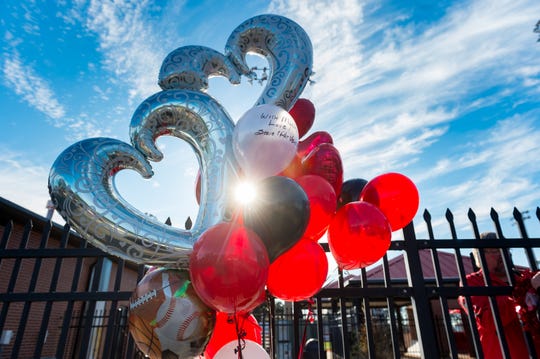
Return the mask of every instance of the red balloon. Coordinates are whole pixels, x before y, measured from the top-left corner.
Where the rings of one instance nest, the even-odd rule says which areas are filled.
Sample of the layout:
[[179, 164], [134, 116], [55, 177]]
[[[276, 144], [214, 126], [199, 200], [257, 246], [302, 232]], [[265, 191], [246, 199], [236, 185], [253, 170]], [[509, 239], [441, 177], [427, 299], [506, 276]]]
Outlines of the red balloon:
[[321, 144], [326, 143], [332, 144], [333, 140], [330, 134], [323, 131], [319, 131], [314, 133], [302, 141], [299, 141], [296, 155], [286, 169], [282, 171], [279, 175], [295, 179], [305, 174], [302, 164], [303, 159], [318, 146]]
[[238, 335], [236, 325], [238, 325], [238, 331], [243, 334], [242, 339], [254, 341], [259, 344], [262, 344], [262, 329], [253, 315], [243, 314], [239, 314], [235, 315], [220, 312], [216, 312], [216, 321], [213, 333], [208, 344], [204, 352], [204, 357], [211, 359], [223, 346], [232, 341], [238, 339]]
[[286, 169], [285, 169], [278, 175], [281, 176], [288, 177], [292, 179], [295, 179], [303, 175], [302, 170], [303, 172], [302, 166], [301, 157], [297, 154], [293, 159]]
[[194, 245], [190, 260], [189, 267], [194, 288], [201, 299], [208, 305], [218, 311], [228, 313], [235, 313], [248, 312], [255, 308], [260, 303], [259, 299], [266, 283], [268, 275], [269, 263], [268, 255], [264, 244], [255, 232], [233, 222], [216, 224], [206, 230], [199, 238]]
[[343, 182], [343, 170], [341, 158], [339, 152], [336, 147], [329, 143], [324, 143], [319, 145], [314, 149], [303, 159], [302, 164], [304, 175], [311, 174], [320, 176], [327, 180], [332, 186], [336, 194], [341, 193], [341, 189]]
[[326, 279], [328, 272], [328, 261], [324, 249], [317, 243], [309, 239], [303, 238], [290, 249], [278, 257], [270, 266], [267, 287], [270, 293], [276, 297], [288, 301], [299, 301], [307, 299], [316, 294], [322, 287]]
[[398, 173], [387, 173], [376, 177], [367, 183], [360, 195], [360, 200], [368, 202], [378, 207], [386, 217], [391, 226], [393, 231], [399, 230], [409, 224], [415, 216], [419, 206], [419, 193], [414, 183], [407, 177]]
[[304, 232], [303, 237], [316, 241], [323, 235], [335, 213], [337, 205], [337, 197], [333, 188], [328, 181], [321, 177], [316, 175], [305, 175], [296, 179], [296, 181], [305, 191], [309, 201], [310, 207], [310, 216], [307, 228]]
[[297, 126], [298, 130], [299, 138], [305, 135], [313, 125], [315, 117], [315, 108], [312, 102], [307, 99], [302, 98], [298, 99], [289, 112], [293, 118]]
[[319, 131], [312, 134], [305, 139], [301, 141], [299, 141], [297, 149], [297, 156], [302, 158], [308, 154], [314, 149], [321, 144], [326, 143], [333, 144], [333, 140], [331, 135], [327, 132], [323, 131]]
[[384, 255], [390, 246], [391, 238], [391, 228], [387, 220], [383, 214], [378, 208], [371, 204], [366, 202], [350, 202], [338, 210], [328, 229], [328, 242], [330, 250], [338, 265], [342, 269], [349, 270], [362, 268], [374, 263]]

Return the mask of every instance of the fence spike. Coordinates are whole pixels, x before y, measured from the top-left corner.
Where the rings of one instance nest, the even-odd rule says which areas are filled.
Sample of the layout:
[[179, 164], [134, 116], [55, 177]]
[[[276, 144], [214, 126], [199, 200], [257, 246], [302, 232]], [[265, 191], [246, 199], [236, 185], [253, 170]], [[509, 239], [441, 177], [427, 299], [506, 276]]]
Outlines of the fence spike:
[[491, 217], [493, 221], [498, 221], [499, 219], [499, 215], [492, 206], [490, 212], [490, 217]]
[[431, 215], [428, 211], [426, 208], [423, 215], [427, 227], [429, 238], [432, 239], [434, 238], [433, 230], [431, 220]]
[[423, 213], [423, 217], [426, 222], [430, 222], [432, 217], [431, 216], [431, 215], [427, 209], [425, 209]]
[[517, 207], [514, 207], [513, 212], [513, 216], [516, 221], [521, 221], [523, 216], [522, 215], [521, 211], [518, 210]]
[[469, 207], [468, 213], [468, 217], [470, 221], [476, 222], [476, 215], [474, 211], [470, 208]]

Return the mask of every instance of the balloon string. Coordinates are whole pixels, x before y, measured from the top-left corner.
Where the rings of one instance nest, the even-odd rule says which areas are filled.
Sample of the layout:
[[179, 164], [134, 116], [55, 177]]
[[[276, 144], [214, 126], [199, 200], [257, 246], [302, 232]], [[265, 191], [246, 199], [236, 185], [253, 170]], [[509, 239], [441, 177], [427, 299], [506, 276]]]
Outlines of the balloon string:
[[315, 299], [312, 298], [308, 299], [308, 312], [306, 316], [306, 320], [304, 328], [303, 335], [298, 355], [298, 359], [302, 359], [303, 352], [305, 343], [306, 343], [307, 329], [308, 325], [314, 322], [314, 317], [313, 308], [314, 300]]
[[[151, 330], [150, 346], [149, 344], [148, 348], [148, 352], [146, 353], [146, 357], [150, 357], [152, 350], [152, 349], [154, 345], [155, 334], [154, 330]], [[159, 344], [158, 345], [159, 347]]]
[[245, 347], [245, 343], [244, 338], [246, 336], [246, 332], [242, 329], [243, 327], [243, 321], [241, 325], [239, 325], [238, 317], [236, 313], [236, 312], [233, 314], [235, 327], [237, 336], [238, 344], [237, 348], [235, 350], [236, 353], [238, 353], [238, 359], [243, 359], [242, 351]]

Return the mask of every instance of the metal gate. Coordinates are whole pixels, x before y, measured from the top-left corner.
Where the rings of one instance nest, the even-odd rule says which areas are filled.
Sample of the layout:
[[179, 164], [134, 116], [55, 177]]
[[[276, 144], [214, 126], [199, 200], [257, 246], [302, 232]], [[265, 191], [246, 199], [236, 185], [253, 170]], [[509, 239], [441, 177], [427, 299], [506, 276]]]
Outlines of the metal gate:
[[[394, 240], [387, 255], [382, 259], [376, 276], [373, 269], [364, 269], [351, 273], [338, 271], [336, 277], [309, 302], [285, 303], [270, 297], [266, 304], [256, 309], [254, 314], [263, 330], [263, 345], [273, 358], [298, 358], [302, 350], [305, 358], [483, 358], [474, 318], [466, 315], [456, 307], [455, 301], [458, 296], [511, 294], [512, 287], [463, 287], [459, 285], [470, 270], [469, 250], [473, 248], [499, 247], [503, 249], [505, 260], [511, 265], [510, 249], [522, 250], [531, 270], [537, 270], [535, 249], [540, 248], [540, 238], [529, 238], [522, 214], [515, 208], [514, 218], [521, 234], [521, 238], [505, 238], [497, 213], [492, 209], [491, 220], [500, 240], [479, 240], [479, 231], [474, 212], [468, 211], [473, 231], [473, 239], [458, 239], [452, 213], [448, 210], [446, 217], [451, 233], [450, 239], [434, 239], [430, 213], [423, 212], [428, 235], [426, 239], [417, 239], [412, 223], [403, 229], [403, 240]], [[132, 291], [145, 272], [145, 265], [135, 266], [90, 246], [67, 226], [61, 227], [0, 197], [0, 358], [130, 358], [145, 357], [135, 347], [127, 328], [127, 307]], [[396, 275], [392, 270], [397, 263], [405, 267], [406, 276]], [[451, 265], [456, 275], [444, 275]], [[540, 209], [537, 208], [535, 220], [540, 220]], [[426, 265], [433, 274], [426, 276]]]

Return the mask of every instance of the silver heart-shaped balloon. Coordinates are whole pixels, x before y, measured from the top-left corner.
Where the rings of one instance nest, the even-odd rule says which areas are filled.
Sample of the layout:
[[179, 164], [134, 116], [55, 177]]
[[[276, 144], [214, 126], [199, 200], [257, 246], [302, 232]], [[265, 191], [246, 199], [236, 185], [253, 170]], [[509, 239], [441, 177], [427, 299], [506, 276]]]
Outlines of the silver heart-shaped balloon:
[[241, 73], [247, 76], [251, 76], [251, 71], [246, 62], [246, 54], [253, 53], [264, 56], [269, 63], [270, 69], [269, 79], [261, 95], [255, 105], [268, 104], [273, 104], [288, 110], [293, 106], [307, 84], [312, 73], [312, 60], [313, 54], [312, 45], [309, 37], [302, 27], [288, 18], [276, 15], [260, 15], [247, 20], [237, 27], [232, 33], [226, 42], [225, 51], [226, 56], [232, 61]]
[[[271, 73], [267, 84], [257, 104], [270, 103], [289, 109], [300, 95], [311, 75], [312, 49], [308, 36], [299, 25], [284, 17], [273, 15], [261, 15], [248, 20], [233, 31], [226, 45], [227, 56], [201, 46], [188, 46], [177, 49], [167, 56], [161, 68], [159, 82], [164, 91], [154, 94], [140, 104], [132, 117], [130, 131], [132, 146], [123, 142], [108, 138], [87, 139], [74, 144], [61, 153], [53, 165], [49, 177], [49, 191], [59, 213], [79, 234], [96, 246], [111, 254], [139, 263], [186, 267], [195, 242], [203, 231], [220, 222], [229, 219], [231, 207], [229, 192], [237, 179], [238, 167], [233, 154], [231, 141], [234, 125], [226, 111], [217, 101], [205, 93], [210, 76], [225, 76], [234, 84], [238, 82], [241, 75], [253, 75], [245, 62], [245, 54], [252, 52], [265, 56], [270, 63]], [[183, 230], [165, 225], [144, 214], [125, 201], [114, 187], [114, 176], [119, 170], [132, 169], [149, 179], [153, 173], [148, 160], [159, 161], [164, 157], [154, 143], [161, 135], [172, 135], [190, 143], [197, 157], [201, 174], [201, 203], [195, 224], [191, 230]]]
[[160, 70], [158, 84], [163, 90], [172, 89], [186, 89], [198, 91], [206, 91], [208, 88], [208, 78], [215, 76], [222, 76], [229, 79], [232, 84], [239, 84], [241, 75], [228, 58], [224, 57], [221, 53], [209, 48], [201, 46], [185, 46], [177, 49], [168, 54], [163, 62]]
[[113, 182], [114, 174], [123, 169], [133, 169], [148, 179], [153, 173], [151, 167], [143, 155], [128, 144], [115, 139], [105, 138], [85, 139], [74, 144], [62, 152], [53, 164], [49, 177], [49, 191], [57, 210], [78, 233], [94, 245], [107, 252], [140, 263], [148, 261], [170, 263], [187, 254], [192, 245], [187, 239], [179, 239], [180, 231], [172, 227], [163, 225], [129, 205], [118, 193]]
[[[234, 125], [223, 108], [211, 97], [203, 93], [186, 90], [169, 90], [155, 94], [143, 102], [134, 113], [131, 124], [131, 132], [133, 147], [120, 141], [106, 138], [88, 139], [75, 144], [64, 151], [53, 164], [49, 178], [50, 194], [60, 213], [77, 232], [103, 250], [126, 259], [140, 263], [164, 265], [174, 263], [184, 268], [194, 243], [202, 232], [211, 226], [228, 218], [228, 190], [237, 178], [237, 167], [231, 147], [231, 139]], [[129, 205], [118, 193], [113, 182], [114, 175], [120, 170], [128, 168], [136, 170], [148, 179], [152, 174], [151, 168], [146, 159], [159, 160], [163, 156], [155, 146], [155, 138], [166, 133], [184, 139], [193, 147], [201, 167], [201, 204], [195, 224], [191, 230], [182, 230], [160, 223]]]
[[204, 230], [230, 216], [230, 189], [234, 188], [234, 184], [238, 177], [238, 168], [232, 149], [232, 134], [234, 130], [234, 125], [226, 112], [218, 102], [208, 95], [200, 92], [185, 90], [168, 90], [153, 95], [143, 102], [138, 108], [132, 118], [130, 129], [131, 140], [135, 148], [150, 160], [159, 161], [163, 156], [156, 146], [155, 141], [159, 136], [167, 134], [184, 140], [190, 144], [196, 153], [200, 168], [201, 176], [201, 194], [199, 212], [193, 228], [189, 232], [192, 244]]

